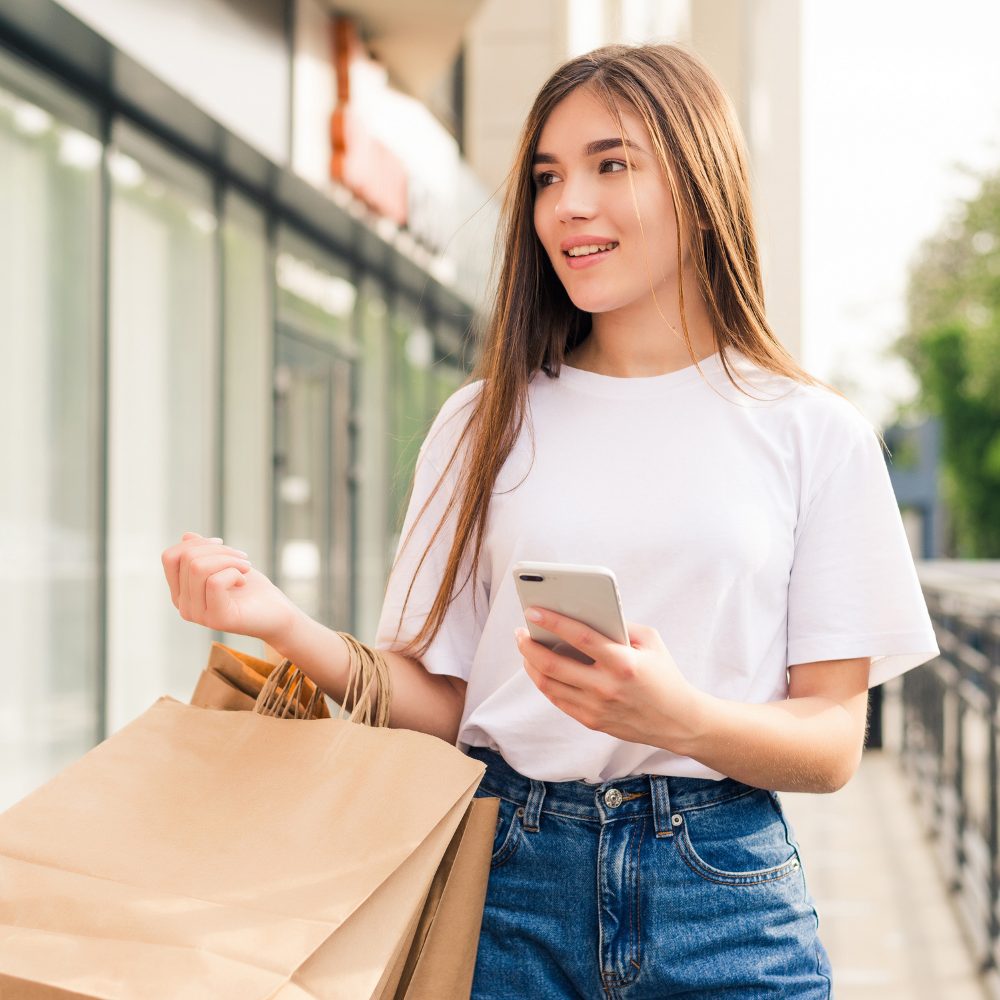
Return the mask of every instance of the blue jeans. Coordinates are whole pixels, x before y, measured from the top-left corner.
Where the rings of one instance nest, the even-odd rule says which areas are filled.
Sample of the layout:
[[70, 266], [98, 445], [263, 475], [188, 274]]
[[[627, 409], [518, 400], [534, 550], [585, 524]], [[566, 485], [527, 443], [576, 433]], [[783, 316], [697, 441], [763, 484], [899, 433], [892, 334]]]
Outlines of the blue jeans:
[[819, 919], [806, 886], [797, 845], [776, 793], [736, 781], [642, 775], [598, 785], [581, 782], [538, 782], [517, 773], [494, 751], [473, 747], [468, 754], [488, 765], [477, 795], [501, 799], [472, 994], [473, 1000], [558, 1000], [565, 997], [611, 1000], [715, 1000], [827, 1000], [832, 996], [830, 960], [817, 935]]

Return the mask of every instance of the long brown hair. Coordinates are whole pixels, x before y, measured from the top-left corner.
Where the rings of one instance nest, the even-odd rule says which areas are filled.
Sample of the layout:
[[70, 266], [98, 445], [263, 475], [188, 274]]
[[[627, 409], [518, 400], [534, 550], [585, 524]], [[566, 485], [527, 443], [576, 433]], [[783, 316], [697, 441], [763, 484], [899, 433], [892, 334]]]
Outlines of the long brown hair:
[[[744, 142], [731, 102], [706, 64], [694, 54], [676, 45], [609, 45], [564, 63], [543, 85], [527, 117], [507, 183], [496, 239], [495, 262], [499, 264], [495, 296], [484, 331], [480, 356], [465, 385], [481, 379], [458, 444], [418, 520], [463, 451], [456, 483], [445, 512], [415, 570], [404, 603], [404, 611], [419, 569], [456, 504], [455, 533], [439, 590], [421, 629], [400, 651], [420, 659], [443, 624], [462, 564], [471, 564], [458, 592], [477, 575], [491, 494], [497, 477], [520, 435], [526, 409], [529, 379], [540, 368], [548, 377], [557, 378], [564, 356], [590, 334], [590, 315], [574, 307], [534, 232], [532, 162], [540, 133], [553, 108], [574, 89], [585, 85], [602, 99], [621, 127], [620, 108], [627, 108], [643, 120], [671, 190], [677, 222], [677, 260], [682, 261], [682, 231], [700, 234], [700, 240], [688, 235], [699, 288], [707, 304], [723, 367], [732, 384], [749, 396], [734, 378], [725, 350], [733, 348], [761, 368], [803, 384], [822, 386], [839, 395], [844, 394], [802, 370], [774, 334], [766, 317]], [[683, 336], [693, 363], [697, 365], [686, 323], [681, 279], [677, 284]]]

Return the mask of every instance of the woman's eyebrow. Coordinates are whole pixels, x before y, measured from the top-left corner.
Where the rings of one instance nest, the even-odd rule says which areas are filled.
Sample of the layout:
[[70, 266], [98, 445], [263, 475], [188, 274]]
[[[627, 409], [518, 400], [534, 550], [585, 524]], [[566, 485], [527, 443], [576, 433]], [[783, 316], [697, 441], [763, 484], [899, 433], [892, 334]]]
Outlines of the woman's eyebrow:
[[[642, 152], [641, 148], [627, 138], [623, 142], [620, 137], [593, 140], [584, 147], [584, 156], [591, 156], [614, 149], [626, 146], [630, 149]], [[535, 152], [532, 161], [533, 165], [543, 163], [558, 163], [558, 158], [554, 155], [542, 152]]]

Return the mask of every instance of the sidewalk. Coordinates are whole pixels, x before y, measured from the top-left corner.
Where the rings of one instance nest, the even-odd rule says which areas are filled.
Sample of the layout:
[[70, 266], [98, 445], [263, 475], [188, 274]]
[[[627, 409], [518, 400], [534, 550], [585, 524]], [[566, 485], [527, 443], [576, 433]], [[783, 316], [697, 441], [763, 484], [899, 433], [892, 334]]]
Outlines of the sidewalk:
[[889, 751], [868, 750], [855, 777], [841, 790], [827, 796], [785, 792], [779, 793], [799, 844], [809, 891], [815, 899], [820, 921], [819, 932], [833, 965], [834, 1000], [986, 1000], [988, 995], [977, 975], [927, 837], [894, 756]]

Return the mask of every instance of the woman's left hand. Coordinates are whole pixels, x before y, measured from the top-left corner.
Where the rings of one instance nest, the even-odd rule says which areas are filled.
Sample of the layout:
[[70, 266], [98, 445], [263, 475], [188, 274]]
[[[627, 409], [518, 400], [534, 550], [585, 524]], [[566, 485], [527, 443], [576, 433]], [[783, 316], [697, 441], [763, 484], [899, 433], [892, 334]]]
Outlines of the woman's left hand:
[[537, 623], [595, 661], [589, 665], [551, 650], [531, 638], [526, 628], [515, 629], [515, 640], [524, 660], [525, 670], [538, 688], [555, 706], [590, 729], [602, 731], [622, 740], [656, 746], [682, 754], [696, 733], [700, 692], [683, 676], [655, 628], [626, 621], [631, 646], [615, 642], [581, 622], [545, 609], [534, 609], [542, 615]]

